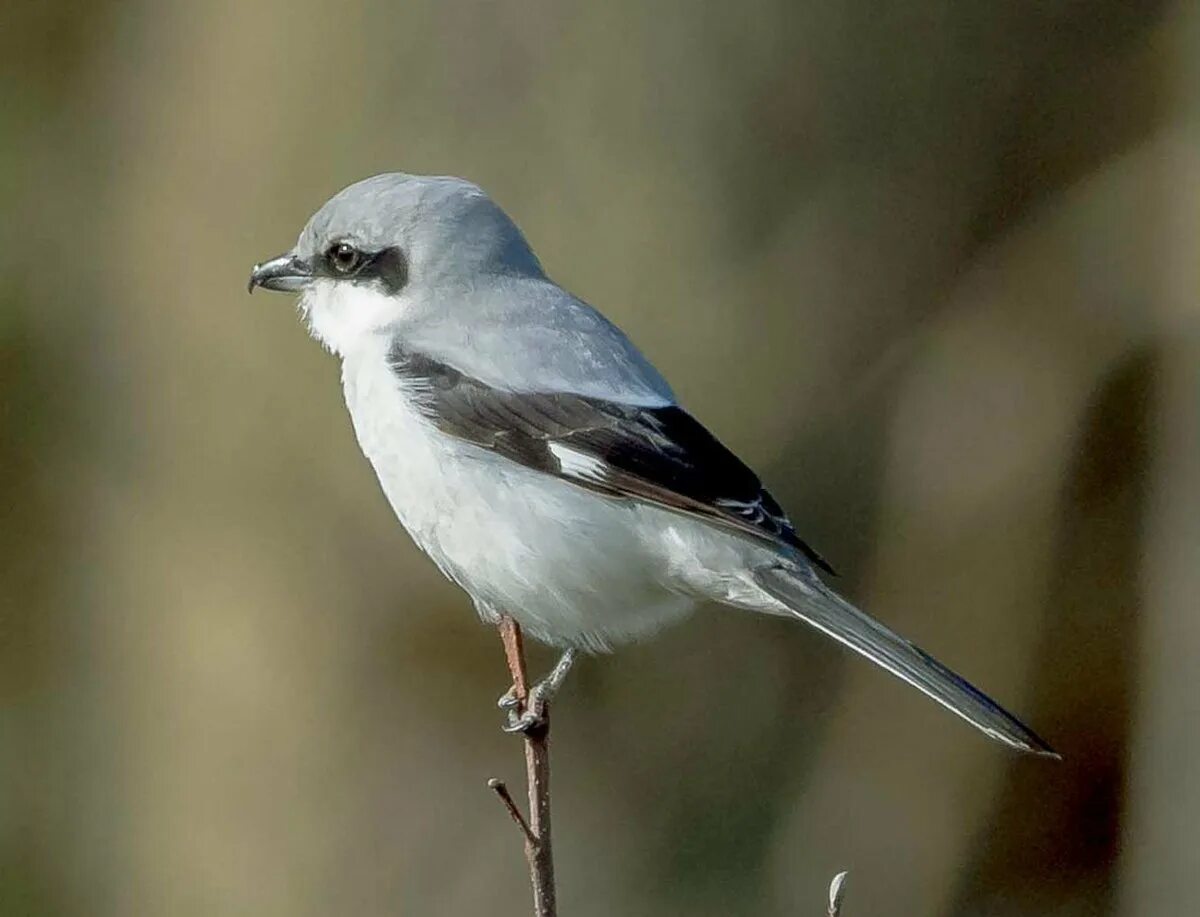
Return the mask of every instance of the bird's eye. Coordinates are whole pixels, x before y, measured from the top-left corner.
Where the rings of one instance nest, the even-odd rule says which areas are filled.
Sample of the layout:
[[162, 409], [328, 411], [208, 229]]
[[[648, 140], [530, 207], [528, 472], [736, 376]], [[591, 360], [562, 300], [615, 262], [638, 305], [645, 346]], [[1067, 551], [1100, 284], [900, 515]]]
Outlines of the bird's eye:
[[348, 242], [342, 241], [334, 244], [327, 250], [326, 255], [329, 263], [334, 270], [342, 274], [349, 274], [355, 271], [360, 265], [362, 261], [362, 253]]

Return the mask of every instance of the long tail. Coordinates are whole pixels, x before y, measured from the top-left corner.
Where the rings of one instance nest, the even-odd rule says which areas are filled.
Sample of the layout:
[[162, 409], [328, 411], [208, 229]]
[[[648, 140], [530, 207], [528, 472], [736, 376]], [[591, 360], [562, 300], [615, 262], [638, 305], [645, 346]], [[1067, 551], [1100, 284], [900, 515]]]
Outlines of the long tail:
[[921, 691], [995, 740], [1024, 752], [1056, 758], [1060, 757], [1046, 742], [990, 698], [937, 660], [838, 596], [815, 576], [783, 567], [769, 567], [756, 572], [756, 580], [763, 590], [783, 604], [799, 618], [857, 652]]

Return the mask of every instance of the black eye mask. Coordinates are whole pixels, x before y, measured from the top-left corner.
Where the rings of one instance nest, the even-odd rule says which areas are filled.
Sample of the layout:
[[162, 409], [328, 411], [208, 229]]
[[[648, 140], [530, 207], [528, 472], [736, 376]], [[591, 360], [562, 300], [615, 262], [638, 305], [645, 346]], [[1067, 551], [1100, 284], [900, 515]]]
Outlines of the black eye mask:
[[357, 249], [343, 241], [329, 247], [321, 258], [320, 273], [332, 279], [349, 279], [356, 283], [378, 281], [389, 294], [396, 294], [406, 285], [408, 278], [408, 263], [402, 251], [397, 247], [388, 247], [375, 252], [367, 252]]

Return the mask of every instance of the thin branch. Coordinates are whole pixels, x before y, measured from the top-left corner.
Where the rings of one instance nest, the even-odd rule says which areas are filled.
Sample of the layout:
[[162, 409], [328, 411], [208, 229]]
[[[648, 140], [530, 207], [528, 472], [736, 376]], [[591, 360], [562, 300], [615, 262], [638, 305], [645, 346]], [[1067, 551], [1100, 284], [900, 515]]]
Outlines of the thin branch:
[[505, 783], [497, 778], [490, 778], [487, 786], [495, 792], [510, 815], [521, 831], [527, 843], [536, 844], [537, 840], [516, 803], [513, 799]]
[[[489, 781], [489, 786], [499, 795], [523, 833], [525, 855], [529, 866], [536, 917], [556, 917], [556, 896], [551, 838], [549, 739], [549, 711], [547, 707], [542, 714], [545, 724], [524, 734], [524, 741], [530, 817], [526, 821], [502, 782], [495, 780]], [[504, 615], [500, 619], [498, 626], [516, 697], [519, 703], [518, 711], [528, 702], [529, 686], [520, 627], [511, 617]]]

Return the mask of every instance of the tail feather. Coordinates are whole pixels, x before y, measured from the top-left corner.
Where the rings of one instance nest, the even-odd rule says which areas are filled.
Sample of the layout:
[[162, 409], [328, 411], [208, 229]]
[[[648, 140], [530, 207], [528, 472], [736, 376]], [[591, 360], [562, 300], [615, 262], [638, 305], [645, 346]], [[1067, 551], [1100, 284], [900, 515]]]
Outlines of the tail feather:
[[756, 579], [761, 588], [807, 623], [857, 652], [927, 695], [995, 740], [1024, 752], [1055, 758], [1060, 757], [1046, 742], [990, 698], [940, 662], [843, 599], [812, 575], [806, 575], [780, 567], [773, 567], [757, 572]]

